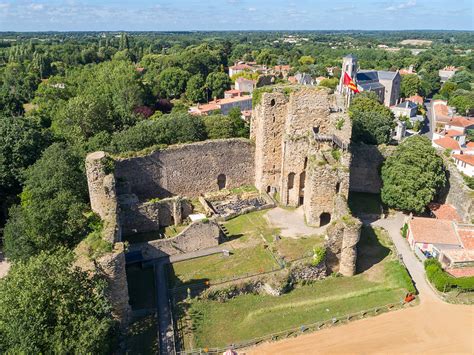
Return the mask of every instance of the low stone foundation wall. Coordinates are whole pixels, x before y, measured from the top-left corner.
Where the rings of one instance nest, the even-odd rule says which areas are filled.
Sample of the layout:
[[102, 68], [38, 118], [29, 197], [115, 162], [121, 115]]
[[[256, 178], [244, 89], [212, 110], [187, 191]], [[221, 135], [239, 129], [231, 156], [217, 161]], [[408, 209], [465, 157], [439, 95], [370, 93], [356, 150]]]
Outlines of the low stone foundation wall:
[[218, 224], [214, 221], [210, 220], [211, 221], [200, 221], [192, 223], [192, 224], [175, 237], [166, 239], [161, 239], [148, 242], [130, 245], [129, 252], [135, 252], [140, 251], [145, 260], [149, 260], [167, 256], [186, 253], [202, 249], [218, 246], [221, 241], [222, 233]]

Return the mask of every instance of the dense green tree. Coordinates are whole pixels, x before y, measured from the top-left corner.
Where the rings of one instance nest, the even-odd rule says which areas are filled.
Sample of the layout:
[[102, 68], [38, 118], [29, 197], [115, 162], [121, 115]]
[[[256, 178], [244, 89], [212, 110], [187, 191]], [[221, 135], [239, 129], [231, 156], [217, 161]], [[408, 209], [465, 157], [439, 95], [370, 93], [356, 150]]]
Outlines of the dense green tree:
[[222, 72], [214, 72], [210, 73], [206, 79], [206, 86], [209, 91], [212, 98], [220, 98], [224, 97], [224, 92], [230, 88], [231, 83], [230, 79], [226, 73]]
[[457, 112], [461, 115], [467, 115], [470, 111], [474, 111], [474, 91], [456, 90], [451, 95], [448, 102], [451, 106], [455, 107]]
[[428, 97], [430, 97], [437, 93], [441, 86], [440, 83], [440, 78], [437, 72], [426, 72], [422, 73], [421, 85], [421, 89], [423, 96]]
[[204, 119], [204, 123], [206, 127], [208, 138], [213, 139], [227, 138], [240, 137], [244, 137], [248, 138], [249, 132], [249, 128], [245, 121], [241, 118], [241, 114], [240, 109], [237, 107], [231, 110], [228, 115], [224, 115], [218, 114], [206, 116]]
[[417, 74], [407, 74], [409, 75], [404, 75], [402, 76], [401, 85], [401, 93], [402, 97], [409, 97], [413, 95], [419, 94], [421, 91], [421, 81]]
[[414, 136], [407, 139], [397, 147], [393, 155], [388, 157], [382, 168], [382, 176], [383, 186], [381, 191], [382, 201], [390, 207], [406, 211], [421, 213], [425, 211], [426, 207], [434, 198], [439, 191], [446, 183], [446, 177], [442, 159], [438, 156], [429, 139], [422, 136]]
[[313, 57], [306, 55], [307, 56], [303, 56], [297, 61], [302, 65], [310, 65], [315, 63], [315, 59]]
[[451, 96], [451, 93], [455, 91], [457, 88], [457, 84], [454, 82], [448, 81], [444, 83], [439, 92], [440, 95], [447, 99]]
[[337, 86], [339, 82], [340, 81], [336, 78], [328, 78], [330, 79], [325, 79], [320, 82], [319, 85], [320, 86], [327, 87], [334, 90]]
[[105, 295], [106, 284], [96, 276], [91, 278], [89, 274], [73, 266], [73, 254], [62, 249], [55, 253], [41, 253], [25, 262], [15, 263], [5, 278], [0, 281], [0, 352], [5, 353], [23, 353], [27, 354], [40, 353], [110, 353], [113, 349], [114, 332], [115, 326], [111, 312], [111, 307]]
[[205, 85], [205, 81], [204, 77], [200, 74], [196, 74], [189, 79], [187, 83], [186, 90], [186, 98], [191, 101], [196, 103], [199, 102], [205, 102], [207, 98]]
[[190, 76], [188, 72], [183, 70], [179, 68], [169, 68], [162, 71], [159, 77], [159, 84], [160, 92], [164, 97], [172, 99], [175, 98], [179, 98], [185, 91], [187, 82]]
[[26, 178], [21, 196], [21, 205], [15, 207], [10, 210], [10, 218], [5, 227], [4, 234], [6, 255], [14, 260], [25, 259], [44, 250], [53, 250], [61, 245], [71, 247], [77, 244], [88, 232], [88, 220], [84, 213], [88, 210], [87, 199], [87, 187], [83, 165], [83, 157], [73, 149], [64, 144], [56, 143], [46, 149], [40, 159], [26, 170], [25, 174]]
[[378, 144], [389, 143], [391, 131], [394, 127], [394, 119], [393, 114], [390, 109], [386, 107], [377, 100], [374, 93], [365, 93], [365, 92], [355, 96], [352, 101], [349, 110], [349, 114], [352, 120], [352, 140], [355, 142], [363, 142], [367, 144]]
[[27, 167], [35, 162], [48, 142], [47, 137], [36, 124], [29, 120], [21, 117], [10, 118], [12, 117], [0, 118], [0, 196], [10, 194], [18, 194], [20, 183], [23, 179], [24, 172]]

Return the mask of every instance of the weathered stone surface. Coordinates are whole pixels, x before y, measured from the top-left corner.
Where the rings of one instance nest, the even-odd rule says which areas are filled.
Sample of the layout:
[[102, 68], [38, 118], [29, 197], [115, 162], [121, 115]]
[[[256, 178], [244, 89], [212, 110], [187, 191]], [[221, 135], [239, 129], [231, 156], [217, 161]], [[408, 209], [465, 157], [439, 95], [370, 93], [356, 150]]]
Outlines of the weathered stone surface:
[[356, 270], [357, 248], [357, 244], [360, 238], [362, 223], [357, 219], [349, 216], [345, 216], [334, 222], [328, 227], [325, 245], [327, 250], [326, 259], [326, 264], [330, 272], [338, 272], [345, 276], [351, 276], [355, 274]]
[[318, 265], [314, 265], [307, 263], [294, 265], [291, 270], [291, 277], [294, 282], [305, 281], [313, 281], [327, 277], [327, 269], [325, 261], [321, 261]]
[[126, 236], [136, 233], [142, 233], [146, 232], [157, 231], [162, 227], [181, 224], [189, 215], [192, 211], [192, 207], [188, 201], [179, 197], [173, 197], [157, 201], [143, 202], [139, 202], [137, 196], [132, 194], [130, 195], [121, 195], [119, 199], [120, 201], [120, 218], [122, 225], [122, 234]]
[[143, 201], [158, 197], [163, 198], [179, 195], [179, 196], [196, 197], [206, 192], [219, 190], [218, 181], [218, 176], [222, 174], [226, 176], [224, 184], [226, 188], [233, 188], [254, 183], [254, 145], [247, 139], [226, 139], [224, 140], [213, 140], [189, 144], [178, 145], [140, 157], [117, 159], [115, 163], [116, 167], [115, 172], [117, 180], [127, 183], [131, 192], [137, 195], [139, 200]]
[[[279, 194], [281, 204], [287, 206], [299, 206], [303, 203], [308, 224], [320, 226], [320, 214], [326, 212], [332, 215], [340, 215], [334, 202], [336, 195], [342, 195], [347, 199], [349, 180], [349, 166], [351, 158], [350, 152], [344, 152], [339, 162], [330, 155], [334, 144], [332, 140], [315, 140], [314, 133], [327, 137], [337, 136], [340, 141], [348, 145], [351, 134], [351, 123], [349, 117], [337, 107], [335, 96], [325, 89], [315, 88], [297, 88], [289, 96], [285, 95], [285, 90], [276, 88], [274, 93], [263, 93], [260, 104], [256, 107], [251, 130], [256, 143], [255, 156], [255, 185], [260, 191], [275, 192]], [[321, 156], [324, 149], [332, 161], [327, 164], [314, 164], [310, 169], [309, 162], [313, 156]]]
[[217, 246], [220, 244], [222, 233], [217, 223], [211, 220], [206, 222], [202, 221], [192, 223], [192, 224], [175, 237], [171, 238], [154, 240], [149, 242], [132, 244], [129, 248], [129, 252], [140, 251], [145, 260], [153, 259], [165, 256], [180, 254]]

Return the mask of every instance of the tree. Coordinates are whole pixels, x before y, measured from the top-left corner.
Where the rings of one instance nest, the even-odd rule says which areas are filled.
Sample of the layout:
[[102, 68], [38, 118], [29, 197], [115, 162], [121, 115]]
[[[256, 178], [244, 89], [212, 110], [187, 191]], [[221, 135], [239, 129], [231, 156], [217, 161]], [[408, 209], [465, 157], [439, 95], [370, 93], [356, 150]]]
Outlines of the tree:
[[302, 56], [298, 61], [300, 64], [304, 66], [311, 65], [315, 63], [315, 59], [313, 57], [309, 56]]
[[331, 78], [327, 79], [323, 79], [319, 84], [319, 86], [327, 87], [334, 90], [337, 86], [339, 82], [340, 81], [336, 78]]
[[430, 97], [434, 95], [440, 88], [440, 78], [437, 72], [426, 72], [422, 74], [421, 84], [421, 88], [423, 95], [423, 96]]
[[35, 162], [48, 142], [47, 137], [35, 123], [27, 119], [21, 117], [11, 118], [0, 118], [0, 196], [7, 194], [15, 194], [19, 193], [20, 183], [23, 179], [24, 172], [27, 167]]
[[210, 73], [206, 79], [206, 86], [210, 92], [212, 97], [222, 98], [224, 96], [224, 92], [230, 88], [231, 83], [230, 79], [226, 73], [222, 72], [214, 72]]
[[448, 102], [451, 106], [455, 107], [457, 112], [462, 115], [468, 114], [468, 112], [474, 110], [474, 91], [457, 90], [451, 94], [450, 98]]
[[0, 352], [7, 353], [107, 353], [113, 351], [114, 325], [110, 305], [105, 294], [106, 282], [95, 276], [91, 278], [89, 274], [73, 266], [73, 254], [61, 249], [54, 253], [43, 252], [25, 262], [14, 263], [6, 278], [0, 280]]
[[187, 99], [193, 102], [205, 102], [207, 98], [204, 77], [200, 74], [196, 74], [189, 79], [187, 83], [186, 90], [186, 95]]
[[218, 114], [206, 116], [204, 119], [204, 123], [206, 127], [208, 138], [213, 139], [229, 138], [238, 137], [248, 137], [249, 133], [249, 128], [245, 121], [241, 117], [240, 108], [236, 107], [230, 110], [229, 115], [224, 115]]
[[448, 81], [444, 83], [439, 92], [444, 98], [449, 99], [449, 96], [450, 98], [452, 92], [454, 92], [457, 88], [457, 84], [454, 82]]
[[442, 159], [438, 156], [429, 139], [422, 136], [414, 136], [405, 140], [402, 144], [398, 146], [393, 155], [388, 157], [382, 168], [382, 176], [383, 186], [381, 192], [382, 201], [390, 207], [396, 208], [405, 211], [410, 211], [418, 213], [424, 212], [426, 207], [434, 198], [446, 182], [446, 177]]
[[349, 114], [352, 120], [352, 140], [355, 142], [363, 142], [367, 144], [378, 144], [389, 143], [391, 131], [394, 127], [394, 119], [393, 114], [390, 109], [379, 103], [374, 93], [365, 93], [365, 92], [355, 96], [349, 109]]
[[89, 208], [87, 204], [88, 198], [87, 185], [83, 168], [83, 157], [71, 148], [61, 143], [55, 143], [46, 149], [41, 158], [26, 170], [25, 174], [26, 178], [21, 196], [21, 205], [13, 207], [10, 211], [10, 217], [5, 226], [4, 234], [5, 244], [5, 251], [8, 257], [14, 260], [26, 259], [43, 250], [53, 250], [60, 246], [74, 247], [88, 232], [88, 219], [84, 214]]
[[409, 74], [408, 75], [404, 75], [402, 76], [401, 85], [401, 95], [404, 97], [409, 97], [413, 95], [419, 94], [421, 90], [421, 81], [417, 74]]
[[169, 68], [162, 71], [159, 77], [159, 86], [161, 95], [167, 98], [171, 99], [175, 98], [179, 98], [181, 94], [185, 92], [186, 88], [186, 84], [190, 74], [186, 71], [179, 68], [173, 67], [174, 68]]

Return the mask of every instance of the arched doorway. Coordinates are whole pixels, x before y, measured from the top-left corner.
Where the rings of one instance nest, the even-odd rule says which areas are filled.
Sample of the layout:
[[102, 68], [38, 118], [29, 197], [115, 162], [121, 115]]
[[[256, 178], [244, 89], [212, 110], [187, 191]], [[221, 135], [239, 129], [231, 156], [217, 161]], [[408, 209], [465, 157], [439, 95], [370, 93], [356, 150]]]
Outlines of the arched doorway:
[[326, 212], [322, 212], [320, 216], [320, 226], [323, 226], [329, 224], [331, 220], [331, 214]]
[[217, 182], [219, 190], [221, 190], [225, 188], [226, 186], [226, 175], [224, 174], [219, 174], [217, 178]]
[[300, 172], [299, 185], [299, 205], [303, 205], [304, 203], [304, 193], [305, 183], [305, 179], [306, 175], [304, 170], [301, 174]]
[[294, 174], [293, 172], [288, 175], [288, 190], [292, 189], [294, 187], [294, 183], [295, 173]]

